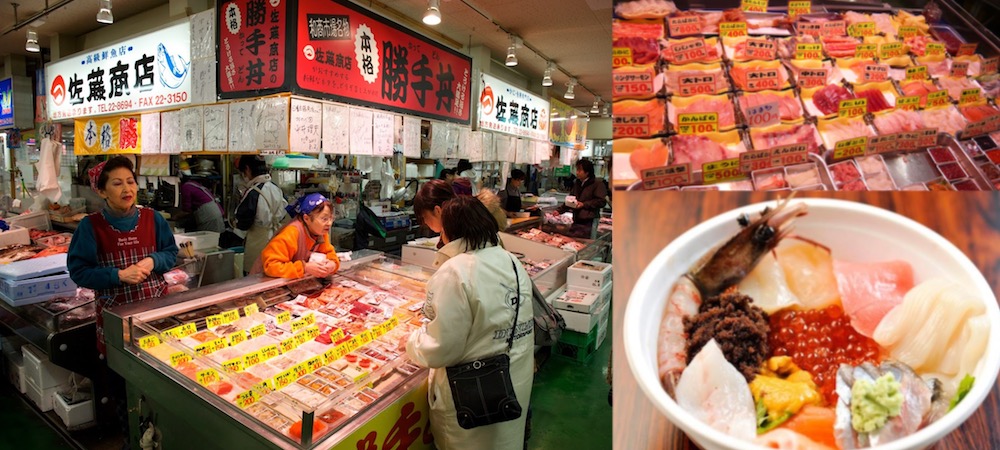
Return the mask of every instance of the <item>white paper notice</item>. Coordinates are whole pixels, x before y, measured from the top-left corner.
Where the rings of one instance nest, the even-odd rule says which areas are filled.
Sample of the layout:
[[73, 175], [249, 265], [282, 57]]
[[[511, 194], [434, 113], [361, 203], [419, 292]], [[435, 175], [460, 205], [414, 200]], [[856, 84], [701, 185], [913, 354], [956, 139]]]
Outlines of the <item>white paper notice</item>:
[[182, 109], [182, 123], [181, 128], [182, 134], [181, 151], [188, 152], [195, 152], [204, 150], [203, 139], [203, 127], [204, 123], [203, 108], [199, 106]]
[[449, 124], [448, 127], [448, 134], [446, 147], [447, 153], [446, 159], [455, 159], [460, 158], [458, 148], [461, 141], [461, 134], [460, 129], [457, 125]]
[[227, 148], [228, 130], [228, 122], [229, 104], [222, 104], [220, 105], [210, 105], [204, 107], [204, 146], [206, 151], [225, 151]]
[[349, 154], [350, 143], [349, 138], [349, 124], [348, 107], [324, 103], [322, 117], [322, 149], [325, 154], [340, 154], [345, 155]]
[[421, 158], [421, 143], [420, 132], [421, 122], [419, 118], [407, 116], [403, 116], [403, 150], [405, 157], [414, 158]]
[[483, 156], [483, 132], [479, 131], [470, 131], [468, 135], [467, 143], [467, 158], [472, 162], [479, 162], [484, 161]]
[[197, 59], [205, 58], [214, 60], [216, 56], [215, 51], [215, 10], [208, 10], [203, 12], [195, 14], [190, 17], [191, 31], [190, 35], [191, 43], [190, 56], [192, 60]]
[[510, 136], [499, 134], [494, 134], [494, 145], [496, 149], [496, 161], [505, 162], [514, 162], [516, 155], [516, 142], [512, 142], [513, 140]]
[[253, 152], [256, 148], [254, 137], [255, 136], [253, 118], [256, 101], [248, 101], [246, 102], [235, 102], [229, 104], [229, 123], [228, 127], [229, 141], [228, 151], [232, 152]]
[[216, 68], [217, 62], [213, 59], [196, 59], [191, 62], [191, 74], [192, 78], [191, 83], [192, 86], [191, 103], [196, 104], [210, 104], [216, 102]]
[[292, 98], [291, 103], [291, 111], [289, 144], [290, 152], [319, 153], [321, 149], [321, 133], [323, 108], [321, 103]]
[[262, 150], [288, 150], [289, 110], [289, 97], [283, 97], [258, 99], [258, 107], [254, 110], [253, 121], [255, 128], [255, 136], [256, 148]]
[[495, 138], [494, 133], [488, 132], [482, 132], [483, 161], [498, 161], [497, 155], [497, 151], [495, 145]]
[[391, 157], [393, 153], [393, 115], [388, 113], [373, 112], [373, 156]]
[[448, 135], [450, 128], [448, 124], [436, 122], [431, 122], [430, 152], [429, 157], [432, 159], [443, 159], [447, 158], [448, 150], [447, 151], [448, 139]]
[[161, 146], [160, 144], [161, 153], [168, 154], [179, 154], [181, 147], [181, 117], [182, 111], [178, 110], [161, 113]]
[[559, 161], [561, 166], [571, 165], [573, 161], [573, 152], [570, 148], [561, 146], [557, 148], [559, 148]]
[[160, 113], [156, 112], [152, 113], [146, 113], [142, 114], [140, 119], [141, 135], [141, 148], [143, 154], [156, 154], [160, 153]]
[[547, 142], [543, 141], [534, 141], [534, 163], [539, 165], [543, 164], [549, 160], [549, 147]]
[[373, 113], [371, 110], [356, 108], [350, 108], [350, 154], [369, 156], [373, 154]]
[[517, 139], [515, 162], [518, 164], [531, 164], [533, 161], [533, 154], [532, 149], [533, 149], [531, 141], [525, 138]]

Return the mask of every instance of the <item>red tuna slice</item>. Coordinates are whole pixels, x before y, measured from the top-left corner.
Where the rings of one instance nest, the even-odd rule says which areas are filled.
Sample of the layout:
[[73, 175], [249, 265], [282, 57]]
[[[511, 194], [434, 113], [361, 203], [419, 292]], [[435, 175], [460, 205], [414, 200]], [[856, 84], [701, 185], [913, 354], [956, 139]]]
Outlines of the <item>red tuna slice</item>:
[[813, 97], [813, 104], [824, 114], [832, 114], [838, 110], [840, 101], [854, 98], [844, 86], [836, 85], [828, 85], [815, 93]]
[[873, 113], [892, 108], [886, 100], [882, 92], [877, 89], [869, 89], [871, 90], [856, 91], [857, 98], [867, 98], [867, 110], [869, 113]]
[[892, 309], [901, 303], [905, 294], [914, 286], [913, 271], [909, 263], [902, 261], [893, 261], [874, 263], [854, 263], [834, 260], [834, 270], [844, 310], [851, 319], [852, 326], [862, 335], [871, 337], [882, 318]]

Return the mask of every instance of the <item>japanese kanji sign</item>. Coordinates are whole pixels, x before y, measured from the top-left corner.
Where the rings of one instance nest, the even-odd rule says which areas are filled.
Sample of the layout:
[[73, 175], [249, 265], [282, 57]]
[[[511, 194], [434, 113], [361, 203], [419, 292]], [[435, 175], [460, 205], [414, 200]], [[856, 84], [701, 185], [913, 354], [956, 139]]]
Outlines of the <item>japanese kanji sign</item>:
[[398, 399], [337, 444], [330, 450], [427, 450], [432, 448], [433, 439], [429, 425], [429, 407], [427, 399], [427, 383], [422, 383]]
[[74, 132], [75, 136], [74, 153], [78, 155], [113, 154], [136, 154], [141, 153], [140, 118], [137, 114], [129, 116], [113, 116], [89, 119], [75, 120]]
[[55, 120], [151, 109], [160, 109], [189, 103], [191, 94], [190, 39], [190, 24], [185, 21], [144, 35], [122, 41], [110, 46], [86, 51], [47, 65], [45, 71], [47, 91], [47, 105], [50, 117]]
[[[556, 145], [572, 147], [573, 149], [583, 150], [587, 132], [587, 121], [585, 115], [577, 111], [572, 107], [561, 102], [551, 97], [550, 102], [552, 112], [551, 117], [549, 140]], [[578, 118], [572, 118], [575, 114]]]
[[252, 96], [286, 90], [286, 70], [288, 1], [274, 0], [234, 0], [215, 2], [218, 13], [218, 71], [219, 95], [223, 98], [232, 98]]
[[302, 0], [297, 5], [296, 41], [294, 51], [296, 65], [295, 78], [298, 89], [326, 98], [435, 119], [465, 124], [470, 123], [471, 85], [471, 58], [428, 40], [370, 12], [343, 1], [317, 0]]
[[491, 130], [538, 140], [547, 140], [549, 120], [548, 116], [549, 102], [539, 97], [515, 87], [487, 74], [482, 74], [482, 87], [479, 97], [479, 128], [485, 130]]
[[0, 128], [12, 127], [14, 124], [13, 97], [13, 87], [12, 78], [8, 78], [0, 81]]

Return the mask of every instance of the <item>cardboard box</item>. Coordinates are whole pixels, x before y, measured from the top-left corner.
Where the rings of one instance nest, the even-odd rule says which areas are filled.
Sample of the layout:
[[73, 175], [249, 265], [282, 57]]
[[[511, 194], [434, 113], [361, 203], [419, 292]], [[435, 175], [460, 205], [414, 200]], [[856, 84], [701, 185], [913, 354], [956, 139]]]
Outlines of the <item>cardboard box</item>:
[[[26, 345], [22, 347], [22, 352], [24, 359], [25, 375], [28, 381], [40, 390], [46, 390], [54, 386], [60, 386], [66, 384], [72, 372], [50, 362], [47, 356], [43, 352], [32, 345]], [[51, 399], [49, 402], [51, 410]]]
[[606, 303], [599, 307], [592, 313], [583, 313], [563, 310], [559, 311], [566, 323], [566, 329], [580, 333], [588, 333], [602, 320], [606, 320], [610, 309], [610, 304]]
[[600, 292], [612, 282], [612, 268], [610, 264], [592, 261], [578, 261], [567, 269], [567, 283], [568, 289], [589, 292]]
[[73, 427], [93, 421], [95, 419], [94, 408], [94, 403], [92, 399], [76, 403], [71, 405], [66, 402], [63, 397], [56, 392], [52, 394], [53, 401], [52, 404], [54, 412], [59, 416], [67, 427]]

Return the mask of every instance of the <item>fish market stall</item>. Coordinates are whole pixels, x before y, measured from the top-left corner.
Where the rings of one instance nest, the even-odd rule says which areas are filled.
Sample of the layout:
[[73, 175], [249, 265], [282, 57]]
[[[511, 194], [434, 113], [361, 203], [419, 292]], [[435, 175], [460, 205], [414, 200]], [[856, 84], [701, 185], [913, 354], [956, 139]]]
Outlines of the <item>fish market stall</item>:
[[427, 371], [410, 363], [397, 346], [401, 339], [423, 322], [424, 287], [430, 272], [377, 254], [357, 256], [327, 281], [314, 278], [291, 280], [252, 276], [176, 294], [153, 303], [121, 306], [105, 311], [109, 366], [126, 378], [132, 430], [150, 420], [158, 431], [159, 444], [166, 448], [355, 448], [367, 442], [390, 447], [394, 441], [412, 448], [432, 448], [427, 419], [426, 385]]
[[[712, 1], [693, 2], [688, 10], [679, 10], [672, 1], [616, 1], [616, 17], [613, 24], [614, 142], [614, 188], [637, 190], [1000, 190], [1000, 108], [996, 102], [1000, 87], [1000, 40], [952, 1], [936, 2], [941, 8], [929, 10], [895, 9], [885, 3], [796, 2], [793, 8]], [[930, 155], [945, 153], [951, 158], [943, 162]]]

